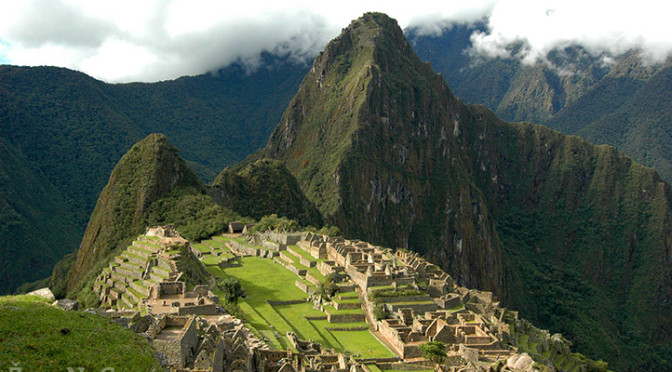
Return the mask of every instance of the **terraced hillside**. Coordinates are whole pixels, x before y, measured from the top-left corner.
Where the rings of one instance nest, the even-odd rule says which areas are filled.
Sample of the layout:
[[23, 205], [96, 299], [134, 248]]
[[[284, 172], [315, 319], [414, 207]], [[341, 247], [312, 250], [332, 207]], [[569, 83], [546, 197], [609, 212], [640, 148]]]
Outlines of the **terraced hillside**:
[[150, 297], [158, 284], [164, 282], [186, 281], [190, 288], [205, 281], [199, 267], [193, 268], [192, 252], [198, 244], [190, 245], [188, 241], [179, 236], [174, 230], [169, 237], [151, 235], [153, 228], [148, 230], [148, 234], [139, 236], [122, 252], [113, 258], [109, 265], [103, 269], [94, 282], [94, 292], [98, 295], [102, 307], [123, 310], [146, 310], [144, 300]]
[[158, 283], [165, 280], [175, 279], [177, 272], [175, 264], [169, 255], [161, 251], [158, 237], [143, 235], [136, 240], [124, 251], [113, 259], [97, 279], [93, 290], [100, 295], [101, 303], [110, 307], [116, 307], [120, 309], [136, 309], [141, 300], [150, 296], [150, 289]]

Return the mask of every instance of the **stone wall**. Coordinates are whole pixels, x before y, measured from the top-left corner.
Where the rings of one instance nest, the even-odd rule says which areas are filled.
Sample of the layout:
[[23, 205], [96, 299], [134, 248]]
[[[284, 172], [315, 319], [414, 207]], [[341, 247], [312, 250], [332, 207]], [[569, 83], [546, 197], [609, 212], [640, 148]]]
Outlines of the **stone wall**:
[[180, 340], [180, 348], [181, 356], [180, 363], [179, 367], [184, 368], [187, 364], [188, 360], [194, 357], [199, 338], [197, 330], [197, 326], [195, 318], [191, 316], [183, 328], [183, 334]]
[[185, 282], [160, 282], [155, 285], [158, 287], [158, 296], [160, 297], [166, 295], [177, 295], [185, 293]]
[[335, 308], [338, 310], [358, 309], [361, 308], [361, 303], [357, 302], [340, 302], [334, 301], [333, 303]]
[[388, 312], [395, 312], [403, 308], [409, 308], [415, 311], [416, 313], [421, 314], [426, 312], [430, 312], [435, 311], [438, 307], [434, 302], [424, 303], [419, 302], [417, 303], [385, 303], [385, 306]]
[[286, 245], [267, 240], [263, 240], [261, 244], [263, 247], [269, 250], [277, 252], [287, 249]]
[[216, 304], [203, 304], [201, 305], [189, 306], [183, 307], [179, 307], [177, 311], [177, 315], [183, 316], [184, 315], [217, 315], [218, 313]]
[[361, 322], [365, 322], [366, 318], [364, 313], [360, 314], [331, 314], [327, 312], [327, 318], [330, 323], [348, 323]]
[[233, 240], [232, 240], [228, 242], [230, 248], [245, 255], [258, 256], [260, 255], [259, 249], [246, 245], [240, 243]]
[[314, 293], [314, 291], [310, 285], [300, 280], [296, 280], [295, 282], [295, 286], [307, 293], [310, 294]]

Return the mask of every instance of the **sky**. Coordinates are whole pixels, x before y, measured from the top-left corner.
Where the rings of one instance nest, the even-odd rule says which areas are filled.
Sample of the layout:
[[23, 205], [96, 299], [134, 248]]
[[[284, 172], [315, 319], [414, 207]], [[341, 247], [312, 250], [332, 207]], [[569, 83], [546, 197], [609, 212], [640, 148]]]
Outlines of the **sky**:
[[508, 56], [506, 46], [514, 42], [525, 42], [524, 52], [514, 56], [526, 63], [538, 63], [553, 48], [574, 44], [582, 45], [593, 55], [617, 54], [632, 48], [639, 48], [648, 62], [663, 61], [672, 52], [672, 23], [668, 19], [672, 9], [672, 2], [661, 0], [618, 1], [588, 0], [514, 0], [412, 1], [319, 1], [287, 0], [283, 1], [165, 0], [0, 0], [0, 63], [19, 65], [52, 65], [75, 69], [107, 82], [158, 81], [205, 73], [238, 61], [255, 66], [262, 51], [289, 54], [299, 60], [313, 57], [352, 20], [369, 11], [381, 11], [396, 19], [402, 28], [414, 27], [428, 34], [437, 34], [450, 25], [484, 21], [488, 27], [486, 32], [472, 34], [473, 53], [491, 57]]

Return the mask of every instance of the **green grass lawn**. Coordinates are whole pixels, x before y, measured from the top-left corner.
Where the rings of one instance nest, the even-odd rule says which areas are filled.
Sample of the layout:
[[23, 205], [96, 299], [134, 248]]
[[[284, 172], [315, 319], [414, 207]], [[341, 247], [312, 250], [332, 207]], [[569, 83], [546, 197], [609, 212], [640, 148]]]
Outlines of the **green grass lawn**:
[[207, 253], [211, 252], [211, 248], [208, 246], [202, 243], [191, 243], [191, 246], [195, 249], [203, 253]]
[[201, 258], [201, 262], [205, 265], [217, 265], [222, 261], [222, 257], [215, 256], [208, 254], [209, 255], [205, 255]]
[[[244, 313], [248, 324], [269, 340], [272, 347], [282, 349], [289, 347], [289, 344], [284, 333], [296, 330], [289, 324], [268, 304], [267, 300], [285, 301], [305, 299], [307, 295], [293, 284], [298, 277], [280, 265], [270, 260], [257, 257], [243, 257], [241, 260], [242, 266], [222, 269], [216, 266], [208, 266], [207, 270], [215, 276], [224, 277], [234, 277], [239, 279], [247, 294], [246, 298], [242, 299], [239, 304]], [[276, 330], [281, 337], [273, 337]], [[216, 294], [223, 296], [220, 292]]]
[[382, 372], [380, 368], [378, 368], [378, 366], [374, 364], [367, 364], [366, 366], [369, 370], [371, 372]]
[[396, 355], [388, 349], [368, 330], [362, 331], [329, 331], [339, 342], [342, 346], [343, 344], [347, 350], [366, 358], [378, 358], [395, 357]]
[[[362, 331], [334, 331], [327, 328], [344, 328], [367, 327], [366, 323], [329, 324], [326, 320], [306, 320], [305, 316], [314, 317], [327, 316], [322, 312], [313, 308], [311, 303], [270, 306], [266, 300], [284, 301], [305, 299], [307, 295], [293, 284], [299, 277], [272, 260], [256, 257], [242, 257], [241, 266], [222, 269], [216, 266], [208, 266], [207, 270], [217, 277], [237, 277], [248, 295], [239, 304], [246, 317], [246, 322], [260, 335], [267, 338], [267, 342], [274, 348], [283, 349], [290, 347], [289, 342], [284, 334], [289, 331], [296, 333], [299, 337], [306, 340], [311, 339], [322, 344], [326, 348], [332, 348], [340, 352], [346, 351], [368, 357], [391, 357], [395, 355], [378, 341], [368, 330]], [[334, 311], [338, 313], [362, 313], [362, 309]], [[277, 331], [280, 337], [275, 336]]]
[[296, 245], [291, 245], [287, 247], [290, 248], [295, 252], [304, 258], [310, 261], [324, 261], [324, 259], [319, 259], [315, 258], [309, 253]]
[[358, 298], [353, 298], [339, 299], [337, 298], [333, 300], [338, 303], [360, 303], [360, 299]]
[[49, 305], [47, 301], [38, 297], [24, 295], [0, 297], [0, 371], [9, 370], [16, 363], [26, 371], [65, 370], [69, 367], [76, 370], [81, 369], [99, 371], [108, 367], [120, 371], [145, 371], [162, 370], [153, 357], [154, 352], [146, 339], [127, 328], [123, 328], [102, 317], [82, 312], [67, 312]]

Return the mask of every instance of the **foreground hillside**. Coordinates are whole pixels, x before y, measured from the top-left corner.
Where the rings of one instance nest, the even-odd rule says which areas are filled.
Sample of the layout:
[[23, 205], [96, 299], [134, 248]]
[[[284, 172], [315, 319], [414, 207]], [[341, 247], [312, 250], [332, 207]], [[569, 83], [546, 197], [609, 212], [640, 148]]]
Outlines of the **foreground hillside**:
[[462, 284], [493, 291], [524, 316], [572, 337], [581, 351], [604, 358], [619, 369], [671, 367], [668, 356], [672, 326], [668, 318], [672, 288], [669, 258], [672, 191], [653, 170], [640, 165], [610, 147], [593, 145], [540, 126], [505, 123], [484, 107], [465, 105], [453, 95], [443, 79], [418, 59], [395, 22], [382, 14], [368, 14], [354, 22], [319, 55], [261, 155], [282, 160], [298, 181], [301, 188], [327, 219], [347, 235], [390, 246], [408, 247], [439, 263]]
[[65, 311], [50, 305], [48, 300], [35, 296], [9, 296], [0, 298], [0, 333], [2, 340], [0, 344], [0, 369], [5, 370], [15, 370], [11, 368], [21, 368], [25, 371], [70, 370], [93, 370], [98, 371], [109, 368], [119, 371], [157, 371], [161, 368], [154, 358], [154, 351], [145, 338], [102, 317], [90, 313]]

